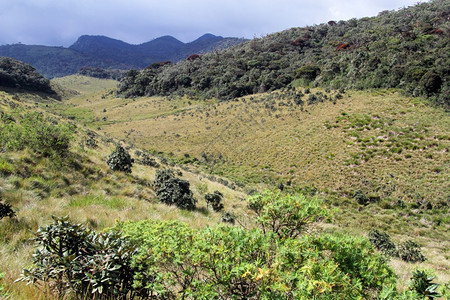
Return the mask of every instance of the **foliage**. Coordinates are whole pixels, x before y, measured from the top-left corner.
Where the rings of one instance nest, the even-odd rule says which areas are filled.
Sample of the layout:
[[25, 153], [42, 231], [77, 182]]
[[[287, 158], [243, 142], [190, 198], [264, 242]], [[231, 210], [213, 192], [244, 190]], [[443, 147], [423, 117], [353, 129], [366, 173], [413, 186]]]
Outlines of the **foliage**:
[[397, 256], [403, 260], [409, 262], [422, 262], [426, 260], [426, 259], [420, 250], [420, 245], [419, 245], [413, 241], [409, 240], [406, 241], [401, 243], [400, 243], [397, 248]]
[[169, 169], [162, 170], [157, 170], [154, 182], [155, 191], [157, 196], [160, 201], [168, 205], [176, 205], [177, 207], [190, 210], [195, 208], [196, 200], [193, 196], [190, 186], [189, 182], [176, 177], [173, 171]]
[[199, 95], [204, 98], [218, 98], [224, 100], [229, 100], [245, 95], [287, 87], [299, 80], [306, 84], [338, 89], [353, 89], [396, 88], [403, 89], [408, 95], [428, 97], [434, 103], [448, 107], [450, 90], [448, 69], [449, 61], [449, 21], [447, 13], [450, 9], [447, 1], [434, 0], [398, 10], [386, 12], [374, 17], [335, 22], [300, 28], [294, 28], [246, 42], [221, 52], [209, 53], [194, 61], [185, 61], [150, 72], [146, 69], [140, 72], [139, 80], [130, 80], [126, 78], [121, 84], [120, 93], [127, 97], [146, 95], [167, 95], [175, 92], [181, 95]]
[[120, 171], [127, 173], [131, 173], [131, 171], [132, 165], [134, 161], [131, 157], [127, 150], [124, 149], [121, 145], [117, 145], [115, 151], [113, 151], [110, 155], [107, 160], [107, 163], [111, 170]]
[[68, 152], [71, 140], [73, 139], [74, 125], [57, 121], [57, 120], [46, 117], [43, 113], [37, 112], [25, 112], [21, 110], [17, 110], [10, 114], [2, 114], [0, 121], [0, 145], [3, 149], [16, 150], [21, 150], [27, 147], [35, 152], [47, 157], [52, 156], [64, 157]]
[[211, 205], [212, 209], [217, 212], [222, 210], [224, 207], [223, 203], [221, 202], [223, 198], [223, 194], [217, 190], [212, 193], [209, 193], [205, 195], [205, 199], [207, 203], [207, 206]]
[[67, 217], [59, 218], [53, 217], [54, 223], [38, 229], [34, 239], [38, 248], [33, 255], [33, 268], [24, 271], [20, 280], [36, 283], [41, 281], [54, 283], [55, 293], [61, 296], [70, 291], [77, 297], [86, 297], [98, 299], [125, 299], [132, 298], [140, 292], [133, 287], [133, 279], [136, 269], [131, 266], [132, 256], [137, 253], [137, 249], [115, 232], [103, 233], [90, 232], [83, 225], [71, 223]]
[[97, 67], [82, 67], [78, 72], [78, 74], [95, 78], [106, 79], [110, 79], [119, 80], [125, 76], [126, 72], [125, 70], [115, 69], [105, 69]]
[[297, 237], [301, 233], [306, 230], [309, 224], [320, 221], [329, 216], [328, 212], [323, 206], [322, 201], [315, 197], [308, 197], [300, 194], [298, 195], [283, 194], [279, 192], [266, 191], [248, 198], [249, 208], [254, 211], [257, 215], [256, 221], [261, 227], [264, 232], [272, 231], [281, 239]]
[[396, 246], [390, 239], [390, 236], [385, 232], [381, 232], [376, 229], [369, 232], [369, 239], [372, 244], [377, 249], [390, 256], [394, 256], [408, 262], [422, 262], [426, 260], [426, 259], [420, 250], [420, 245], [410, 240], [405, 241], [401, 243]]
[[0, 220], [6, 217], [12, 218], [13, 217], [16, 215], [11, 204], [7, 202], [3, 203], [1, 197], [0, 199]]
[[136, 161], [138, 164], [144, 165], [156, 168], [159, 168], [159, 165], [155, 159], [150, 157], [147, 153], [139, 151], [136, 151], [135, 153], [138, 158]]
[[366, 205], [369, 204], [369, 199], [363, 191], [359, 189], [360, 190], [356, 190], [353, 196], [353, 197], [358, 203], [362, 205]]
[[4, 296], [5, 297], [9, 295], [5, 292], [5, 291], [4, 287], [1, 282], [3, 280], [4, 276], [4, 275], [1, 271], [0, 269], [0, 297]]
[[435, 278], [434, 276], [430, 276], [423, 270], [415, 270], [411, 278], [410, 285], [410, 289], [416, 292], [420, 295], [428, 299], [432, 299], [441, 297], [437, 291], [438, 284], [432, 282]]
[[148, 221], [119, 223], [113, 230], [123, 232], [123, 236], [139, 247], [139, 254], [135, 256], [134, 266], [141, 266], [135, 282], [135, 287], [146, 287], [149, 297], [160, 298], [172, 298], [212, 299], [216, 298], [229, 299], [324, 299], [337, 298], [341, 299], [374, 298], [385, 285], [391, 285], [395, 283], [394, 275], [382, 257], [376, 255], [367, 239], [344, 236], [323, 235], [319, 236], [303, 236], [298, 239], [279, 240], [277, 236], [271, 232], [264, 234], [260, 229], [246, 230], [240, 227], [218, 226], [194, 230], [179, 222]]
[[381, 232], [376, 229], [375, 230], [371, 230], [369, 233], [369, 241], [370, 241], [372, 245], [374, 245], [377, 250], [379, 250], [388, 255], [393, 256], [396, 254], [396, 247], [394, 243], [390, 240], [390, 236], [385, 232]]
[[18, 88], [31, 91], [36, 91], [50, 93], [54, 93], [50, 86], [50, 81], [37, 72], [34, 68], [29, 65], [11, 58], [3, 57], [0, 56], [0, 86], [5, 87]]

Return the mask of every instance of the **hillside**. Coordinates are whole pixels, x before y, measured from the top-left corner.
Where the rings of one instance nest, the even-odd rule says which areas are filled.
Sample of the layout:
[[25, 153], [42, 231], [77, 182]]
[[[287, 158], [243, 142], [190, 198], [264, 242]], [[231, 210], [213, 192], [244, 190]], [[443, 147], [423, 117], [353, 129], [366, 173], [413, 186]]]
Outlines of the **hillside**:
[[22, 62], [9, 58], [4, 57], [0, 57], [0, 89], [10, 88], [14, 89], [18, 89], [26, 91], [42, 92], [47, 93], [54, 93], [50, 85], [50, 81], [45, 78], [32, 67]]
[[[174, 292], [184, 286], [172, 276], [191, 276], [182, 269], [191, 265], [193, 257], [202, 261], [202, 272], [220, 271], [217, 284], [208, 285], [211, 289], [198, 289], [206, 279], [189, 281], [195, 290], [182, 290], [190, 295], [221, 292], [231, 295], [265, 295], [279, 293], [281, 300], [288, 292], [297, 295], [329, 297], [337, 293], [350, 300], [355, 295], [370, 297], [383, 293], [394, 299], [402, 299], [397, 293], [391, 267], [400, 276], [399, 289], [403, 290], [415, 267], [434, 269], [441, 283], [448, 282], [448, 207], [440, 200], [448, 177], [448, 162], [441, 146], [448, 147], [448, 138], [433, 136], [449, 130], [444, 110], [425, 106], [416, 99], [408, 99], [387, 91], [376, 91], [372, 94], [352, 92], [339, 96], [320, 90], [312, 90], [309, 94], [324, 98], [316, 103], [294, 104], [295, 95], [301, 91], [280, 91], [227, 103], [207, 102], [183, 98], [142, 98], [131, 100], [114, 98], [114, 81], [74, 76], [52, 82], [78, 92], [78, 96], [58, 102], [27, 93], [8, 94], [3, 92], [0, 96], [1, 121], [0, 188], [2, 201], [11, 204], [17, 216], [0, 220], [1, 251], [0, 268], [6, 277], [0, 283], [16, 299], [58, 299], [56, 290], [41, 280], [42, 288], [22, 282], [14, 283], [22, 270], [46, 252], [30, 257], [36, 246], [28, 241], [36, 230], [74, 230], [79, 233], [86, 225], [93, 240], [78, 240], [85, 258], [97, 242], [98, 234], [112, 234], [113, 240], [103, 239], [104, 251], [116, 251], [114, 240], [119, 247], [126, 239], [144, 251], [135, 253], [143, 266], [149, 263], [169, 281], [156, 281], [166, 287], [157, 293]], [[364, 123], [362, 134], [371, 136], [373, 130], [399, 130], [413, 119], [425, 128], [420, 145], [432, 142], [435, 146], [420, 150], [409, 149], [385, 158], [388, 163], [399, 162], [392, 171], [397, 179], [389, 197], [383, 194], [376, 200], [370, 189], [378, 180], [371, 177], [372, 182], [352, 185], [349, 178], [337, 181], [350, 191], [359, 188], [368, 195], [369, 203], [359, 204], [357, 199], [345, 192], [333, 193], [329, 180], [317, 187], [302, 187], [302, 173], [311, 181], [315, 174], [333, 174], [333, 165], [346, 165], [340, 175], [360, 173], [363, 177], [382, 170], [359, 163], [345, 164], [340, 139], [347, 143]], [[295, 201], [284, 207], [292, 208], [315, 203], [335, 212], [329, 221], [320, 223], [305, 235], [282, 242], [258, 229], [255, 213], [248, 201], [244, 191], [256, 187], [261, 190], [276, 184], [287, 193], [295, 195], [300, 191], [307, 196], [287, 198], [271, 193], [265, 201]], [[198, 202], [195, 210], [185, 210], [160, 203], [154, 181], [159, 169], [170, 168], [187, 182]], [[411, 263], [393, 257], [389, 267], [364, 236], [373, 228], [389, 232], [397, 245], [412, 239], [420, 244], [427, 261]], [[111, 170], [106, 161], [118, 141], [117, 136], [135, 161], [130, 173]], [[236, 226], [219, 226], [223, 214], [209, 209], [203, 196], [216, 190], [224, 194], [224, 210], [238, 216]], [[82, 266], [73, 261], [74, 267], [86, 267], [97, 276], [116, 276], [113, 270], [96, 273], [112, 257], [101, 252], [93, 256], [95, 265]], [[431, 184], [416, 191], [427, 198], [393, 198], [407, 195], [410, 174], [416, 174], [410, 184], [417, 185], [420, 176]], [[45, 143], [47, 135], [35, 135], [49, 129], [58, 142]], [[159, 145], [141, 147], [144, 130], [149, 142], [159, 140]], [[39, 265], [33, 265], [27, 276], [40, 276]], [[384, 120], [386, 124], [367, 122], [360, 110], [375, 120]], [[237, 170], [231, 165], [235, 151], [241, 161]], [[309, 289], [298, 286], [296, 281], [313, 286], [320, 285], [323, 289]], [[277, 173], [290, 175], [290, 182], [272, 177]], [[412, 168], [401, 162], [408, 159], [423, 167]], [[252, 290], [233, 289], [242, 284], [252, 284]], [[364, 151], [361, 142], [355, 140], [354, 150]], [[270, 163], [266, 166], [255, 166], [253, 159]], [[237, 174], [243, 174], [247, 181], [233, 181]], [[127, 247], [121, 249], [124, 259], [115, 263], [125, 263]], [[146, 249], [152, 249], [159, 255], [148, 257]], [[89, 290], [92, 285], [80, 285], [78, 291]], [[51, 214], [60, 217], [70, 215], [68, 219], [52, 219]], [[433, 156], [433, 160], [423, 160], [421, 154]], [[315, 182], [320, 184], [327, 176], [318, 176]], [[322, 266], [311, 273], [306, 271], [313, 266]], [[301, 154], [307, 154], [311, 170]], [[267, 253], [277, 261], [265, 261]], [[211, 261], [221, 262], [217, 271]], [[322, 147], [328, 163], [323, 165]], [[301, 270], [293, 279], [290, 271]], [[200, 149], [212, 151], [196, 155]], [[22, 125], [28, 134], [20, 135]], [[292, 145], [296, 140], [297, 134], [299, 149]], [[167, 145], [174, 154], [163, 151]], [[290, 170], [281, 171], [285, 162]], [[229, 279], [228, 267], [235, 275]], [[59, 263], [54, 255], [49, 262]], [[429, 123], [429, 118], [443, 121]], [[300, 258], [290, 260], [295, 252]], [[371, 107], [379, 116], [372, 116]], [[391, 110], [393, 101], [398, 108]], [[404, 141], [412, 142], [407, 134]], [[135, 126], [142, 121], [143, 128]]]
[[132, 72], [122, 83], [119, 93], [126, 97], [176, 94], [228, 100], [255, 93], [275, 90], [283, 87], [305, 85], [337, 89], [399, 88], [405, 91], [408, 95], [428, 97], [434, 103], [448, 107], [450, 97], [449, 76], [450, 56], [450, 2], [443, 0], [435, 0], [395, 11], [385, 11], [375, 17], [340, 21], [331, 21], [326, 24], [291, 29], [246, 42], [221, 52], [211, 53], [203, 56], [199, 59], [186, 61], [157, 70], [142, 70], [138, 76]]
[[170, 61], [175, 62], [186, 59], [189, 55], [196, 53], [204, 53], [225, 48], [243, 42], [243, 39], [218, 37], [209, 33], [190, 43], [184, 43], [169, 36], [161, 37], [139, 45], [133, 45], [103, 36], [81, 36], [70, 48], [17, 44], [0, 46], [0, 56], [10, 57], [30, 64], [45, 76], [49, 78], [60, 77], [76, 73], [84, 67], [108, 69], [119, 69], [144, 68], [156, 62]]

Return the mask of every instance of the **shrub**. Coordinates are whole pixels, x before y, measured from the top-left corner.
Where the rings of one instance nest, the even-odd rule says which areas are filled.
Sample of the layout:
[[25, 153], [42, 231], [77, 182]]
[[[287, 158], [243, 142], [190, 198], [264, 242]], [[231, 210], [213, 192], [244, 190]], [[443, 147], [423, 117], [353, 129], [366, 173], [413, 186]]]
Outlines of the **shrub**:
[[148, 154], [144, 153], [140, 153], [139, 158], [135, 161], [139, 164], [156, 168], [159, 168], [159, 165], [155, 159], [151, 158]]
[[0, 125], [0, 146], [10, 150], [21, 150], [28, 147], [35, 152], [47, 157], [53, 156], [56, 157], [63, 157], [67, 154], [73, 135], [75, 127], [72, 124], [60, 123], [56, 120], [47, 118], [41, 112], [24, 112], [17, 110], [12, 114], [2, 118]]
[[353, 195], [353, 198], [361, 205], [368, 205], [369, 203], [369, 199], [363, 191], [359, 189], [358, 191], [357, 189]]
[[434, 276], [430, 276], [423, 270], [415, 270], [411, 278], [410, 285], [410, 289], [414, 291], [420, 295], [429, 299], [437, 298], [441, 297], [436, 290], [437, 290], [438, 284], [432, 282], [435, 277]]
[[235, 224], [235, 221], [236, 217], [233, 213], [229, 212], [226, 212], [222, 215], [221, 220], [222, 222], [226, 223]]
[[305, 65], [296, 70], [296, 74], [297, 78], [303, 78], [307, 80], [313, 80], [319, 75], [320, 71], [320, 67], [319, 67], [316, 65]]
[[396, 254], [396, 247], [394, 243], [390, 240], [390, 236], [387, 233], [378, 231], [377, 229], [376, 229], [369, 232], [369, 240], [374, 247], [378, 250], [379, 250], [390, 256], [392, 256]]
[[279, 192], [266, 191], [248, 198], [249, 208], [254, 211], [257, 215], [256, 219], [264, 232], [272, 231], [282, 239], [287, 238], [293, 238], [297, 236], [306, 229], [312, 223], [320, 221], [329, 216], [328, 212], [322, 205], [322, 201], [315, 197], [307, 197], [303, 195], [284, 195]]
[[171, 205], [176, 205], [177, 207], [190, 210], [195, 208], [196, 200], [193, 196], [190, 186], [189, 182], [176, 177], [173, 171], [169, 169], [165, 169], [163, 170], [157, 170], [154, 182], [155, 191], [157, 196], [160, 201], [166, 204]]
[[89, 232], [83, 225], [71, 223], [67, 217], [59, 218], [53, 217], [54, 223], [44, 227], [40, 227], [35, 235], [34, 240], [38, 248], [33, 255], [33, 268], [24, 270], [20, 280], [35, 283], [39, 281], [51, 282], [55, 292], [60, 297], [70, 291], [80, 298], [87, 297], [97, 299], [129, 299], [140, 293], [133, 286], [133, 278], [137, 268], [131, 266], [132, 256], [137, 253], [136, 248], [118, 234], [114, 232], [104, 233]]
[[426, 260], [426, 259], [420, 250], [420, 245], [419, 245], [413, 241], [409, 240], [406, 241], [398, 245], [397, 256], [403, 260], [409, 262], [422, 262]]
[[0, 200], [0, 220], [6, 217], [12, 218], [13, 217], [16, 215], [13, 209], [11, 204], [7, 202], [3, 203], [1, 197]]
[[205, 195], [205, 199], [207, 203], [207, 206], [211, 205], [212, 209], [217, 212], [222, 210], [224, 207], [223, 203], [221, 202], [223, 198], [223, 194], [217, 190], [212, 193], [207, 194]]
[[218, 226], [201, 229], [191, 229], [187, 225], [177, 222], [147, 221], [119, 223], [113, 230], [123, 232], [123, 236], [128, 239], [140, 249], [133, 265], [140, 266], [139, 275], [135, 276], [135, 286], [146, 288], [149, 295], [156, 299], [175, 297], [195, 299], [375, 299], [383, 287], [395, 284], [395, 276], [383, 258], [375, 253], [366, 239], [343, 236], [324, 235], [318, 236], [303, 236], [297, 239], [287, 239], [281, 242], [273, 232], [263, 233], [260, 229], [246, 230], [240, 227], [226, 226]]
[[118, 145], [117, 144], [115, 151], [113, 151], [110, 155], [107, 160], [107, 163], [111, 170], [123, 171], [123, 172], [127, 173], [131, 173], [131, 171], [132, 165], [134, 161], [131, 157], [127, 150], [125, 150], [122, 146]]

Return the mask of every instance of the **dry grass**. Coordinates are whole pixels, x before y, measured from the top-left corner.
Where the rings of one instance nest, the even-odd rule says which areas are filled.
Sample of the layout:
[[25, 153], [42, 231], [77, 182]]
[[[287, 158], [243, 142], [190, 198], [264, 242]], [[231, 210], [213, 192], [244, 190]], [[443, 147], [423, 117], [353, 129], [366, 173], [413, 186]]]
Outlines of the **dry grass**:
[[[409, 204], [417, 200], [417, 195], [436, 204], [447, 201], [449, 186], [448, 157], [450, 124], [447, 112], [426, 106], [415, 100], [390, 92], [349, 92], [335, 104], [329, 101], [301, 108], [293, 103], [293, 98], [282, 92], [258, 95], [224, 103], [198, 101], [184, 98], [168, 99], [158, 97], [131, 99], [114, 98], [110, 92], [115, 82], [91, 81], [83, 77], [59, 79], [59, 83], [79, 92], [78, 96], [60, 102], [30, 97], [25, 105], [34, 109], [47, 109], [67, 116], [72, 114], [78, 120], [108, 136], [123, 140], [131, 145], [130, 154], [140, 148], [162, 153], [166, 158], [181, 162], [187, 157], [197, 158], [199, 162], [183, 165], [182, 178], [189, 181], [195, 197], [199, 200], [197, 211], [187, 212], [158, 203], [151, 188], [140, 183], [153, 181], [156, 169], [135, 164], [131, 176], [110, 171], [105, 162], [115, 146], [99, 135], [99, 149], [91, 149], [78, 145], [84, 140], [81, 133], [71, 150], [81, 156], [84, 168], [90, 170], [85, 177], [76, 172], [69, 173], [47, 168], [47, 160], [36, 160], [33, 169], [42, 178], [48, 178], [55, 189], [44, 197], [39, 189], [33, 189], [32, 180], [9, 176], [0, 176], [0, 193], [9, 199], [18, 212], [16, 221], [0, 220], [0, 268], [6, 275], [4, 282], [15, 299], [46, 299], [45, 292], [38, 293], [35, 288], [12, 283], [31, 260], [32, 245], [27, 241], [38, 227], [51, 222], [51, 215], [69, 215], [73, 221], [85, 223], [90, 228], [100, 230], [112, 226], [116, 221], [149, 219], [180, 220], [196, 227], [218, 224], [221, 215], [205, 208], [204, 193], [218, 190], [224, 194], [225, 210], [235, 212], [246, 226], [252, 226], [250, 215], [246, 208], [245, 194], [212, 180], [197, 170], [212, 171], [216, 174], [246, 184], [248, 188], [261, 189], [290, 181], [293, 187], [314, 187], [327, 192], [328, 202], [337, 208], [334, 225], [324, 224], [324, 230], [348, 232], [364, 236], [369, 229], [376, 228], [388, 231], [396, 242], [410, 238], [420, 243], [428, 260], [417, 267], [434, 268], [439, 283], [448, 282], [450, 238], [448, 234], [448, 217], [438, 209], [423, 213], [413, 212], [407, 207], [402, 209], [372, 204], [361, 209], [349, 196], [358, 188], [381, 197], [386, 206], [400, 199]], [[376, 155], [367, 160], [354, 163], [352, 154], [364, 153], [373, 148], [385, 149], [384, 144], [364, 146], [356, 141], [352, 135], [358, 129], [351, 126], [351, 119], [342, 119], [343, 113], [350, 116], [368, 115], [374, 120], [380, 119], [390, 121], [382, 128], [363, 128], [359, 133], [361, 139], [381, 135], [382, 131], [392, 131], [395, 136], [406, 134], [399, 129], [420, 128], [421, 137], [411, 142], [429, 147], [407, 150], [389, 155]], [[393, 260], [391, 264], [400, 278], [399, 283], [404, 289], [415, 265]], [[25, 151], [9, 155], [8, 159], [19, 162], [33, 155]], [[202, 152], [217, 158], [221, 153], [223, 160], [213, 165], [203, 161]], [[7, 111], [11, 97], [4, 93], [0, 95], [0, 108]]]

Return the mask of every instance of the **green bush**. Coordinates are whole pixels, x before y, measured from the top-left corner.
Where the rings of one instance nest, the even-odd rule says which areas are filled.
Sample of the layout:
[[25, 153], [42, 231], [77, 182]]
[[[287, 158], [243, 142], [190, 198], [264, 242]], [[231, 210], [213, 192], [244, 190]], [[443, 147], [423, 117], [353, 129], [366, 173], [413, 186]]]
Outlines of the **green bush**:
[[403, 260], [409, 262], [422, 262], [426, 260], [425, 256], [421, 253], [420, 249], [420, 245], [419, 245], [413, 241], [409, 240], [399, 244], [397, 248], [397, 252], [396, 255]]
[[132, 258], [137, 252], [136, 248], [116, 232], [102, 233], [89, 232], [83, 225], [71, 223], [67, 217], [61, 218], [53, 217], [54, 223], [44, 227], [40, 227], [35, 235], [34, 240], [38, 248], [33, 255], [33, 268], [24, 270], [20, 280], [35, 283], [40, 281], [51, 282], [55, 293], [61, 297], [69, 291], [78, 298], [112, 299], [128, 299], [141, 294], [139, 289], [133, 288], [133, 280], [137, 269], [131, 266]]
[[125, 150], [122, 146], [118, 145], [117, 144], [115, 151], [113, 151], [110, 155], [107, 160], [107, 163], [111, 170], [120, 171], [127, 173], [131, 173], [131, 171], [132, 165], [134, 161], [131, 157], [127, 150]]
[[306, 230], [311, 223], [320, 221], [330, 216], [328, 212], [323, 206], [322, 201], [315, 197], [307, 197], [301, 194], [297, 195], [282, 194], [281, 192], [276, 192], [266, 191], [262, 193], [252, 196], [248, 198], [249, 208], [255, 212], [257, 216], [256, 220], [264, 232], [272, 231], [281, 238], [292, 238], [296, 237], [302, 232]]
[[376, 229], [369, 232], [369, 240], [373, 246], [377, 249], [390, 256], [392, 256], [396, 255], [396, 247], [394, 243], [390, 240], [390, 236], [387, 233], [378, 231], [377, 229]]
[[435, 278], [434, 276], [430, 276], [423, 270], [415, 270], [411, 278], [410, 285], [410, 289], [414, 291], [423, 297], [425, 297], [428, 299], [438, 298], [442, 296], [437, 292], [438, 284], [432, 282]]
[[223, 203], [221, 202], [223, 198], [223, 194], [217, 190], [212, 193], [209, 193], [205, 195], [205, 199], [207, 203], [207, 206], [211, 205], [212, 209], [217, 212], [222, 210], [224, 207]]
[[12, 218], [13, 217], [16, 215], [13, 209], [11, 204], [6, 202], [4, 203], [3, 204], [1, 197], [0, 199], [0, 220], [6, 217]]
[[113, 230], [123, 232], [123, 236], [139, 247], [139, 254], [135, 255], [134, 266], [141, 267], [135, 277], [135, 286], [148, 289], [147, 294], [157, 299], [174, 297], [196, 299], [339, 299], [376, 298], [383, 287], [395, 284], [395, 276], [383, 258], [375, 253], [367, 239], [344, 236], [323, 235], [319, 236], [303, 236], [297, 239], [286, 239], [282, 241], [272, 232], [264, 233], [260, 229], [246, 230], [240, 227], [220, 226], [194, 230], [184, 224], [176, 222], [147, 221], [119, 223]]
[[9, 115], [2, 115], [0, 123], [0, 144], [4, 149], [15, 150], [21, 150], [27, 147], [37, 153], [48, 157], [52, 156], [63, 157], [68, 153], [69, 147], [72, 140], [75, 127], [70, 124], [59, 122], [54, 119], [46, 118], [41, 112], [25, 112], [18, 110]]
[[157, 170], [154, 182], [155, 191], [157, 196], [160, 201], [168, 205], [175, 205], [180, 208], [191, 210], [195, 208], [196, 200], [193, 196], [190, 186], [189, 182], [176, 177], [173, 171], [169, 169], [162, 170]]

